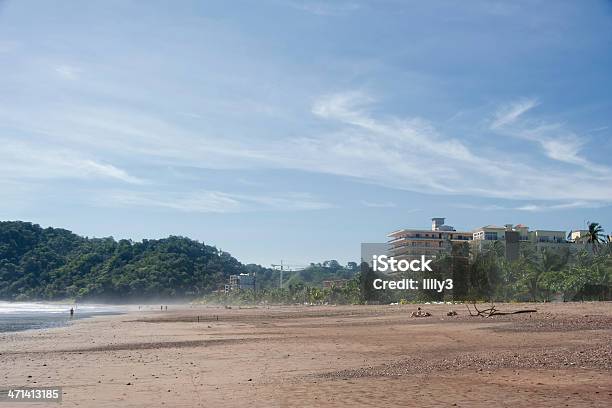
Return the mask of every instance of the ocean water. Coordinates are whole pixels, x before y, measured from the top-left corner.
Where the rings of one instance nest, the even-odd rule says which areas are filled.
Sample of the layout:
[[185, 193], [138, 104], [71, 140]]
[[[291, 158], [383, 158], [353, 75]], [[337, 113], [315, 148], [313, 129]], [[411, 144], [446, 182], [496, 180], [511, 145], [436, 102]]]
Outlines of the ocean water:
[[[124, 312], [125, 308], [121, 306], [86, 304], [62, 303], [32, 302], [8, 302], [0, 301], [0, 332], [11, 332], [32, 329], [41, 329], [64, 326], [77, 319], [90, 317], [98, 315], [117, 314]], [[70, 317], [70, 308], [74, 308], [75, 312], [74, 317]]]

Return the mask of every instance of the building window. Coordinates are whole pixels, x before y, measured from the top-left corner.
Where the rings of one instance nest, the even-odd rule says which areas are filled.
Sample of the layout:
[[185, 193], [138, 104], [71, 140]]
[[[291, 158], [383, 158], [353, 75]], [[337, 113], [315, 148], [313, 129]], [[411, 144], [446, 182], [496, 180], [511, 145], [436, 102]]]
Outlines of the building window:
[[496, 232], [485, 232], [485, 240], [496, 240], [498, 239], [497, 234]]

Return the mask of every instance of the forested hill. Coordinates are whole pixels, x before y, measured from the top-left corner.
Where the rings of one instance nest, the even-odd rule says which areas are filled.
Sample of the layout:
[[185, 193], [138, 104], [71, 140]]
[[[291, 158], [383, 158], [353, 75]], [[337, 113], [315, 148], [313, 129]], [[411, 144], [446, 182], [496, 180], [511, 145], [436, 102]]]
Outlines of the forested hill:
[[115, 301], [196, 296], [216, 289], [232, 274], [257, 271], [262, 278], [274, 272], [256, 265], [244, 265], [229, 254], [216, 248], [184, 237], [172, 236], [164, 239], [135, 242], [110, 238], [84, 238], [64, 229], [46, 228], [27, 222], [9, 221], [0, 223], [0, 300], [57, 299], [71, 298]]

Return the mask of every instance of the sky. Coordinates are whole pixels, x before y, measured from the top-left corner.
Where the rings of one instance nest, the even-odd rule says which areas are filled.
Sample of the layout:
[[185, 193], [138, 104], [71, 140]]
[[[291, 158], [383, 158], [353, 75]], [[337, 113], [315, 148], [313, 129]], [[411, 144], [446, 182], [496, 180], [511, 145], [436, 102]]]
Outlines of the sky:
[[489, 224], [525, 223], [533, 229], [582, 229], [587, 221], [599, 221], [609, 232], [612, 228], [612, 3], [608, 1], [360, 1], [261, 0], [245, 1], [0, 1], [0, 220], [22, 220], [71, 230], [83, 236], [140, 239], [181, 235], [214, 245], [244, 262], [305, 264], [334, 258], [343, 263], [359, 259], [360, 242], [384, 242], [389, 232], [402, 228], [429, 228], [432, 217], [447, 217], [447, 223], [462, 231]]

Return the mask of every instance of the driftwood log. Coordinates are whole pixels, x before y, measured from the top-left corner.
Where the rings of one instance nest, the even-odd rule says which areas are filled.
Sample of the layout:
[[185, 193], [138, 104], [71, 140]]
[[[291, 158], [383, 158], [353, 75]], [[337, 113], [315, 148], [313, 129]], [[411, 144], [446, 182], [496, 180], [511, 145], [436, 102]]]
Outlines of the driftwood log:
[[534, 313], [538, 311], [535, 309], [527, 309], [515, 311], [506, 312], [497, 310], [495, 305], [491, 304], [489, 308], [478, 310], [475, 301], [472, 305], [475, 311], [474, 314], [468, 304], [466, 304], [466, 307], [470, 316], [488, 317], [502, 315], [506, 315], [526, 313]]

